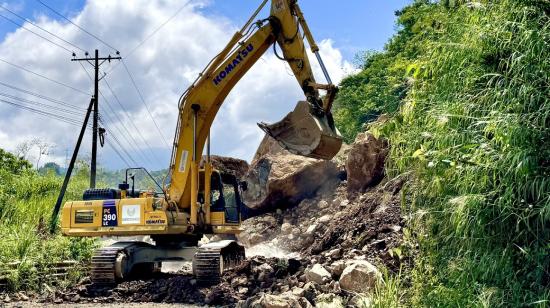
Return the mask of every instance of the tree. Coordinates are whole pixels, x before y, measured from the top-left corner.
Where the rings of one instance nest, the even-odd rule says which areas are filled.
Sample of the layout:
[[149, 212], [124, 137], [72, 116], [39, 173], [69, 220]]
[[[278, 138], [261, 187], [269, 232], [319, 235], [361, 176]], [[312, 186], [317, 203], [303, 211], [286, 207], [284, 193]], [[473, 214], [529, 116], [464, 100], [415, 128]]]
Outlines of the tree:
[[19, 174], [25, 170], [33, 168], [29, 162], [14, 155], [0, 148], [0, 168], [14, 174]]
[[49, 172], [53, 172], [57, 175], [61, 175], [61, 168], [57, 163], [53, 162], [49, 162], [45, 164], [44, 165], [44, 166], [39, 169], [39, 172], [42, 174], [46, 174]]

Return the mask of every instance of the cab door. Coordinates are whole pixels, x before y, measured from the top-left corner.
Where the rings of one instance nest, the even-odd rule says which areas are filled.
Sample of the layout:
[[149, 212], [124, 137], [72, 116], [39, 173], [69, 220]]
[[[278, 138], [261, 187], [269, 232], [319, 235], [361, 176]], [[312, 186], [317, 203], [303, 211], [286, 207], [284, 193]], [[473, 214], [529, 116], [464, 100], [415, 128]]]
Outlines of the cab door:
[[225, 200], [225, 224], [239, 224], [241, 220], [241, 201], [237, 179], [233, 174], [222, 173], [221, 175], [223, 190], [223, 196]]

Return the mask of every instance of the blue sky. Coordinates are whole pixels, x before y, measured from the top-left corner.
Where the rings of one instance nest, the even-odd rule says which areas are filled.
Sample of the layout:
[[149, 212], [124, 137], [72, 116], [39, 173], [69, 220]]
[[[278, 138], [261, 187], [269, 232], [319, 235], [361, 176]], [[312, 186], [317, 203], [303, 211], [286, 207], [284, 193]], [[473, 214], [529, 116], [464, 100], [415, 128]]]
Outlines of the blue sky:
[[[106, 127], [113, 134], [106, 136], [126, 156], [133, 156], [137, 164], [154, 170], [167, 167], [171, 151], [170, 145], [177, 120], [177, 101], [181, 94], [192, 82], [213, 56], [219, 52], [237, 29], [245, 23], [261, 0], [192, 0], [194, 4], [206, 4], [200, 8], [193, 6], [184, 7], [177, 17], [159, 31], [129, 57], [125, 55], [146, 38], [162, 23], [182, 7], [187, 0], [41, 0], [71, 19], [77, 18], [81, 26], [118, 48], [134, 75], [135, 81], [150, 109], [146, 111], [121, 64], [115, 68], [106, 64], [102, 69], [110, 73], [99, 85], [106, 97], [100, 97], [100, 112], [104, 117]], [[256, 125], [257, 122], [274, 123], [293, 109], [297, 101], [304, 99], [302, 91], [285, 64], [268, 51], [232, 91], [223, 105], [211, 129], [213, 153], [250, 160], [264, 134]], [[366, 50], [380, 50], [395, 31], [395, 12], [408, 4], [411, 0], [300, 0], [300, 4], [333, 80], [337, 82], [354, 71], [352, 63], [356, 54]], [[87, 92], [91, 90], [92, 84], [83, 69], [70, 60], [70, 53], [0, 18], [0, 58], [32, 70]], [[45, 161], [56, 161], [64, 166], [66, 151], [70, 152], [76, 141], [77, 133], [74, 126], [4, 104], [0, 104], [0, 147], [14, 152], [19, 144], [37, 138], [55, 146]], [[36, 0], [0, 0], [1, 4], [87, 50], [99, 48], [102, 55], [112, 51], [44, 7]], [[0, 62], [0, 81], [78, 106], [86, 106], [89, 96], [74, 92]], [[126, 167], [114, 149], [108, 147], [100, 149], [99, 163], [111, 169]], [[36, 100], [12, 89], [0, 87], [0, 91]], [[0, 8], [0, 14], [22, 23], [18, 18]], [[81, 154], [89, 155], [89, 140], [85, 140]], [[316, 78], [323, 80], [319, 69], [313, 61]], [[107, 79], [117, 95], [105, 88]], [[136, 130], [139, 136], [127, 136], [127, 132]], [[267, 18], [267, 12], [262, 12], [258, 18]], [[29, 25], [30, 29], [48, 36]], [[127, 123], [136, 122], [137, 129]]]
[[[352, 60], [357, 52], [372, 49], [380, 50], [395, 31], [395, 11], [404, 7], [411, 0], [346, 0], [342, 1], [326, 0], [303, 0], [298, 2], [303, 11], [311, 29], [315, 29], [314, 33], [315, 39], [330, 38], [335, 42], [335, 47], [339, 48], [346, 59]], [[214, 0], [213, 5], [207, 8], [207, 12], [227, 16], [241, 24], [245, 22], [261, 1], [241, 0]]]
[[[325, 0], [303, 0], [299, 2], [305, 14], [311, 28], [316, 30], [314, 34], [316, 38], [331, 38], [347, 60], [351, 61], [358, 52], [373, 49], [380, 50], [395, 31], [395, 11], [400, 9], [412, 1], [408, 0], [347, 0], [343, 1]], [[257, 7], [261, 0], [211, 0], [209, 5], [202, 10], [205, 14], [227, 18], [239, 25], [247, 21], [251, 14]], [[10, 8], [15, 8], [19, 14], [31, 19], [39, 14], [45, 14], [51, 18], [56, 19], [61, 19], [35, 0], [8, 0], [2, 3], [8, 4]], [[42, 0], [48, 5], [68, 16], [73, 16], [79, 12], [85, 4], [85, 0], [74, 0], [64, 1]], [[0, 17], [0, 39], [17, 28], [14, 24]], [[7, 16], [19, 22], [21, 21], [0, 9], [0, 14]]]

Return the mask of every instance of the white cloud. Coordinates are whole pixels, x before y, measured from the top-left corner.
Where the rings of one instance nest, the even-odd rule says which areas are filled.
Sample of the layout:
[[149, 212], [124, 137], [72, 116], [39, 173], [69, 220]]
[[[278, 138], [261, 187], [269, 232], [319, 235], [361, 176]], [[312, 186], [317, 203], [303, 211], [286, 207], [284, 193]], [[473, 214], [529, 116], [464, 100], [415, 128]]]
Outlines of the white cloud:
[[[171, 144], [176, 121], [178, 98], [213, 56], [221, 50], [240, 25], [235, 24], [228, 18], [207, 16], [200, 11], [209, 1], [193, 1], [177, 17], [125, 60], [166, 139]], [[222, 107], [212, 129], [213, 153], [251, 159], [263, 134], [255, 123], [260, 121], [271, 122], [277, 121], [294, 108], [297, 101], [305, 99], [289, 68], [271, 53], [266, 53], [233, 90]], [[124, 112], [103, 82], [99, 85], [110, 106], [100, 96], [101, 110], [108, 125], [129, 152], [139, 163], [151, 168], [162, 168], [168, 165], [170, 149], [166, 147], [126, 74], [123, 65], [118, 65], [110, 72], [114, 64], [104, 64], [103, 69], [109, 73], [107, 79], [124, 107]], [[180, 0], [131, 1], [108, 1], [92, 0], [87, 2], [82, 11], [73, 17], [74, 21], [119, 49], [123, 56], [133, 48], [183, 5]], [[0, 58], [4, 59], [83, 90], [91, 92], [92, 84], [78, 63], [69, 61], [71, 55], [23, 29], [18, 29], [0, 42]], [[38, 137], [57, 146], [51, 159], [64, 162], [66, 149], [72, 150], [80, 128], [0, 104], [0, 147], [14, 150], [18, 143]], [[85, 109], [89, 101], [88, 97], [0, 63], [0, 81], [78, 105]], [[47, 30], [91, 51], [99, 46], [101, 55], [114, 52], [73, 26], [38, 14], [35, 21]], [[353, 71], [352, 65], [346, 61], [329, 38], [320, 42], [321, 53], [334, 82], [339, 82], [344, 75]], [[101, 150], [100, 162], [110, 167], [123, 167], [111, 149]], [[37, 99], [0, 86], [0, 91], [33, 100]], [[133, 121], [147, 141], [145, 145], [129, 121]], [[315, 62], [314, 69], [318, 81], [324, 82], [324, 78]], [[89, 152], [89, 140], [84, 140], [82, 153]], [[146, 149], [148, 145], [152, 146], [155, 157]], [[144, 155], [155, 161], [153, 165], [143, 158]], [[135, 151], [136, 147], [145, 152], [139, 156]], [[83, 63], [91, 74], [91, 66]], [[127, 137], [126, 128], [133, 136]]]

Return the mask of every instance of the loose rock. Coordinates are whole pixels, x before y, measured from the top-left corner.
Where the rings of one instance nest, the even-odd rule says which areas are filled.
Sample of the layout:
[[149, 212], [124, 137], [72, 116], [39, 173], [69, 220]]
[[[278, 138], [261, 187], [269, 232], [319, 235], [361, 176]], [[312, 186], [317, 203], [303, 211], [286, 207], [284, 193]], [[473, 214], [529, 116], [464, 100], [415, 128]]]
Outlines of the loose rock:
[[306, 276], [308, 281], [312, 281], [318, 284], [323, 284], [328, 282], [331, 280], [331, 276], [329, 272], [321, 265], [319, 264], [315, 264], [311, 269], [306, 271]]
[[316, 307], [321, 308], [342, 308], [344, 307], [344, 303], [341, 297], [331, 293], [327, 294], [322, 294], [317, 297], [315, 301], [316, 303]]
[[301, 307], [305, 308], [309, 306], [304, 306], [304, 303], [300, 302], [299, 298], [289, 293], [278, 295], [273, 295], [262, 293], [248, 299], [236, 306], [243, 308], [254, 308], [258, 307], [269, 308], [290, 308]]
[[384, 174], [384, 165], [388, 150], [388, 146], [385, 140], [375, 138], [372, 134], [368, 133], [362, 133], [357, 136], [355, 141], [351, 146], [346, 163], [347, 179], [347, 184], [348, 194], [365, 192], [366, 189], [378, 183], [382, 178]]
[[367, 261], [354, 261], [344, 269], [339, 279], [340, 287], [345, 290], [360, 293], [366, 293], [370, 291], [374, 288], [376, 284], [381, 278], [381, 274], [376, 267]]

